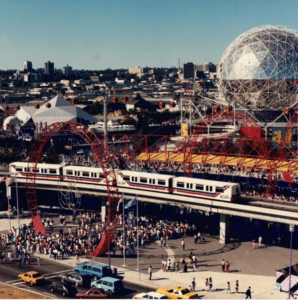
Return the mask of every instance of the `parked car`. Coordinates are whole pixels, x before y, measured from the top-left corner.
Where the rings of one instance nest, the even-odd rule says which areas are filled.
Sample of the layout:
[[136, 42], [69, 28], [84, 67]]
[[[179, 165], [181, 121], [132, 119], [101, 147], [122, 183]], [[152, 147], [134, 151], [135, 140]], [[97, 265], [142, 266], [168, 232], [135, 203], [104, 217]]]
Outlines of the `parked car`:
[[100, 288], [93, 288], [86, 292], [82, 291], [78, 292], [75, 296], [75, 298], [89, 299], [104, 298], [108, 298], [109, 296], [109, 294], [107, 292]]
[[187, 288], [179, 286], [172, 286], [174, 287], [169, 288], [171, 287], [160, 288], [157, 290], [156, 291], [157, 293], [161, 293], [167, 296], [168, 298], [173, 299], [193, 299], [198, 297], [198, 294], [194, 292], [192, 292]]
[[34, 271], [30, 271], [22, 274], [19, 274], [18, 277], [21, 281], [27, 282], [31, 284], [31, 286], [35, 284], [37, 284], [42, 282], [46, 279], [38, 272]]
[[77, 286], [85, 286], [89, 287], [90, 285], [91, 277], [87, 275], [83, 275], [78, 273], [69, 273], [71, 274], [61, 275], [60, 276], [62, 284], [63, 282], [67, 282], [74, 283], [76, 287]]
[[78, 292], [76, 288], [69, 284], [62, 284], [52, 283], [49, 287], [50, 291], [54, 293], [58, 293], [62, 295], [63, 297], [68, 296], [75, 296], [77, 293]]
[[90, 287], [101, 288], [109, 293], [110, 296], [115, 293], [122, 291], [124, 288], [122, 280], [120, 279], [109, 277], [104, 277], [100, 279], [92, 282]]
[[153, 292], [150, 292], [146, 293], [140, 293], [134, 296], [133, 295], [133, 299], [167, 299], [169, 298], [165, 295], [161, 293]]
[[109, 267], [108, 265], [100, 264], [91, 262], [87, 262], [82, 264], [81, 264], [74, 267], [74, 270], [83, 275], [88, 275], [90, 276], [95, 280], [99, 279], [103, 277], [110, 276], [112, 275], [112, 271]]

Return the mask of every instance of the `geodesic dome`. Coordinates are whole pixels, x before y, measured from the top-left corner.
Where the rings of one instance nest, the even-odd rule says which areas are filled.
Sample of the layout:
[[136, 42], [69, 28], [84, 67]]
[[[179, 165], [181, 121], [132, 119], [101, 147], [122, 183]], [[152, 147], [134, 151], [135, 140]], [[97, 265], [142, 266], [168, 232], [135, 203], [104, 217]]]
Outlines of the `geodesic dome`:
[[298, 32], [283, 26], [274, 26], [268, 25], [254, 28], [242, 34], [231, 43], [222, 56], [220, 63], [219, 93], [228, 103], [237, 102], [246, 107], [256, 109], [264, 109], [268, 108], [279, 109], [292, 104], [296, 101], [296, 95], [298, 88]]

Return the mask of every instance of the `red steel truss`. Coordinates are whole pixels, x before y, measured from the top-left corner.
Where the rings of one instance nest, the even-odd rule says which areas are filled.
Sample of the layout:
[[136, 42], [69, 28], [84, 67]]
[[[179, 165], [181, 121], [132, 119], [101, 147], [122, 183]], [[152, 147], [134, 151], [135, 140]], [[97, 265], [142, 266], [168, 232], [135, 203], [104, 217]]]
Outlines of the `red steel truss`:
[[84, 125], [74, 122], [59, 122], [50, 125], [43, 129], [36, 138], [31, 150], [28, 161], [26, 183], [26, 190], [28, 206], [31, 218], [33, 222], [36, 231], [40, 231], [43, 235], [47, 233], [42, 223], [38, 208], [36, 193], [36, 169], [42, 149], [48, 140], [54, 135], [61, 132], [71, 132], [83, 138], [90, 146], [101, 166], [106, 180], [108, 200], [107, 204], [108, 210], [108, 214], [106, 228], [100, 243], [96, 248], [93, 253], [94, 256], [102, 255], [107, 252], [115, 234], [118, 222], [117, 209], [117, 205], [119, 198], [116, 177], [114, 170], [112, 167], [112, 156], [109, 150], [99, 138]]

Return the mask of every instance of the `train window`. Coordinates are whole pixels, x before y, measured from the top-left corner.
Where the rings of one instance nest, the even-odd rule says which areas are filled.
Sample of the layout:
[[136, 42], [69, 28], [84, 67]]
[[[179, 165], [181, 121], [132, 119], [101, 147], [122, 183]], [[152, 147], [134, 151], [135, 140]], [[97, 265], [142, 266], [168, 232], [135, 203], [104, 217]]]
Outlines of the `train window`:
[[223, 187], [216, 187], [215, 190], [218, 194], [219, 191], [219, 193], [223, 193], [224, 191]]
[[187, 185], [187, 189], [192, 189], [193, 188], [193, 184], [187, 183], [186, 187]]
[[210, 191], [212, 192], [213, 191], [213, 187], [211, 185], [210, 187]]
[[147, 183], [147, 178], [141, 177], [140, 178], [140, 182], [143, 183]]
[[184, 188], [184, 182], [177, 182], [177, 187]]
[[204, 190], [204, 186], [202, 185], [196, 184], [196, 190]]
[[25, 172], [27, 173], [27, 168], [25, 168]]
[[56, 172], [57, 174], [56, 169], [49, 169], [49, 173], [52, 174], [56, 174]]
[[24, 170], [21, 168], [16, 168], [16, 171], [18, 171], [22, 172]]
[[82, 172], [82, 176], [85, 177], [89, 177], [89, 172]]
[[155, 179], [152, 179], [152, 184], [155, 184]]
[[123, 176], [123, 180], [125, 181], [129, 181], [130, 179], [130, 177], [128, 176]]
[[96, 177], [97, 179], [97, 173], [93, 173], [95, 179]]
[[38, 167], [36, 170], [36, 173], [40, 173]]
[[206, 191], [209, 191], [209, 186], [206, 186]]
[[99, 176], [101, 178], [105, 178], [104, 174], [100, 173]]
[[73, 171], [71, 170], [66, 170], [66, 175], [73, 175]]
[[165, 180], [158, 180], [158, 185], [165, 185]]

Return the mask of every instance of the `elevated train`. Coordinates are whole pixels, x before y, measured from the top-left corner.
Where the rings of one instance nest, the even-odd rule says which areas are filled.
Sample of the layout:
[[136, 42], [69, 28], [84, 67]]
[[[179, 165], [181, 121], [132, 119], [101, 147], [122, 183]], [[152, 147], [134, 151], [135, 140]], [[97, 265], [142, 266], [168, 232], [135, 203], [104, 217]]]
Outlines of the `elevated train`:
[[[230, 202], [238, 200], [240, 193], [240, 185], [236, 183], [216, 181], [202, 179], [183, 177], [138, 171], [119, 170], [115, 170], [118, 187], [122, 187], [134, 191], [143, 190], [143, 191], [182, 195], [188, 197]], [[98, 168], [83, 166], [64, 165], [60, 164], [46, 164], [42, 163], [37, 165], [36, 170], [36, 180], [42, 180], [73, 181], [90, 184], [106, 185], [106, 180], [102, 169]], [[14, 162], [9, 165], [9, 171], [12, 177], [25, 178], [28, 171], [32, 173], [32, 170], [27, 170], [28, 166], [28, 162]]]

